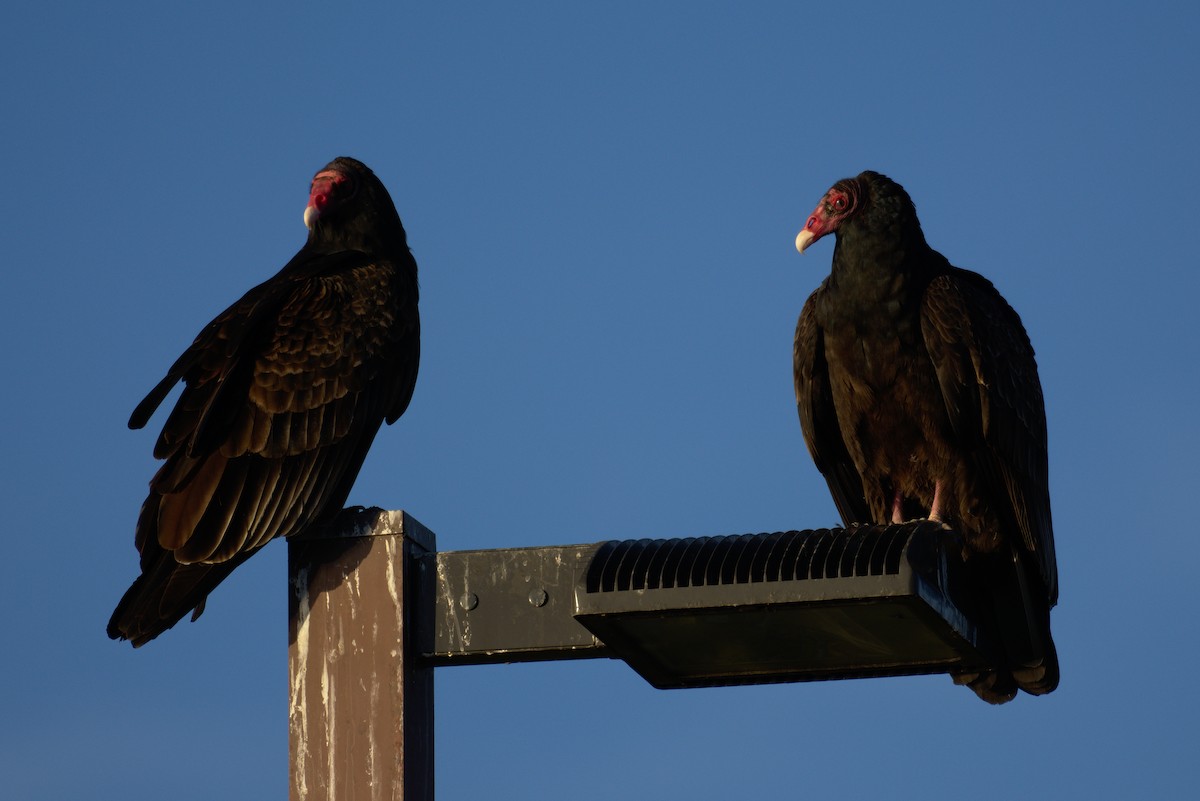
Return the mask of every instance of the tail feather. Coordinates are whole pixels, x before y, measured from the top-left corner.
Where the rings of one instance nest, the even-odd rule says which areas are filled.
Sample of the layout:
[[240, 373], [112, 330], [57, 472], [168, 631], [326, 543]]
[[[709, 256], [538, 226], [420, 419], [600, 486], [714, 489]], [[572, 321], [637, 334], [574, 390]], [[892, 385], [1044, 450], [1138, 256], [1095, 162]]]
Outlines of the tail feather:
[[976, 672], [962, 673], [952, 676], [956, 684], [968, 686], [981, 699], [991, 704], [998, 705], [1013, 700], [1017, 693], [1018, 687], [1012, 674], [1006, 671], [991, 670]]
[[953, 676], [954, 683], [967, 686], [983, 700], [998, 705], [1013, 700], [1019, 689], [1034, 696], [1048, 694], [1057, 688], [1059, 681], [1059, 668], [1053, 642], [1047, 638], [1049, 653], [1040, 664], [1014, 667], [1004, 670], [986, 670], [960, 673]]
[[152, 542], [147, 544], [142, 561], [142, 573], [133, 583], [119, 602], [107, 627], [108, 636], [115, 640], [129, 640], [134, 647], [140, 647], [172, 627], [191, 611], [193, 621], [202, 614], [208, 594], [254, 551], [244, 552], [225, 562], [214, 564], [179, 564], [171, 553]]
[[1060, 676], [1057, 652], [1051, 635], [1049, 598], [1035, 565], [1031, 565], [1023, 553], [1013, 552], [1006, 555], [973, 555], [968, 561], [977, 593], [976, 614], [986, 632], [998, 647], [1000, 664], [992, 668], [959, 673], [953, 676], [955, 683], [968, 686], [982, 699], [993, 704], [1002, 704], [1013, 699], [1019, 689], [1034, 696], [1048, 694], [1057, 688]]

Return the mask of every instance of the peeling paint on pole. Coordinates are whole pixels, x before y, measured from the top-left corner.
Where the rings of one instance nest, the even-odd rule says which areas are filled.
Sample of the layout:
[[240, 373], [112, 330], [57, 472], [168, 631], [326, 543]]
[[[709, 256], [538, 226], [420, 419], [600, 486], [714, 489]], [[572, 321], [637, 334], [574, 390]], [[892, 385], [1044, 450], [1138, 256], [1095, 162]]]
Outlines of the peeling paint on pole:
[[289, 541], [290, 679], [289, 727], [292, 801], [347, 801], [395, 799], [433, 801], [433, 668], [419, 663], [416, 616], [432, 609], [433, 555], [436, 549], [431, 533], [405, 513], [370, 510], [344, 514], [325, 532]]

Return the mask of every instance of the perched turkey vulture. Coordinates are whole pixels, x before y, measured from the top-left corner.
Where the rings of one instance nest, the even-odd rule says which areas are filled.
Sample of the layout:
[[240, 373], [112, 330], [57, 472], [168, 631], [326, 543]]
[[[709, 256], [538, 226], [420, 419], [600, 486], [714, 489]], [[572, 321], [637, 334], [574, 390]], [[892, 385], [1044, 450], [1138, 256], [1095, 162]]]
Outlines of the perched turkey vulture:
[[996, 669], [954, 677], [991, 703], [1011, 701], [1018, 688], [1035, 695], [1053, 692], [1059, 681], [1058, 662], [1050, 631], [1050, 608], [1057, 602], [1057, 576], [1048, 486], [1047, 435], [1043, 398], [1033, 350], [1019, 317], [985, 277], [953, 266], [926, 243], [912, 200], [901, 186], [881, 174], [870, 171], [835, 183], [824, 195], [795, 241], [800, 253], [827, 233], [836, 233], [831, 272], [803, 306], [794, 338], [794, 378], [801, 427], [812, 459], [826, 479], [844, 524], [886, 524], [920, 518], [936, 519], [958, 533], [980, 616], [1005, 652]]
[[304, 219], [309, 231], [306, 243], [278, 274], [255, 287], [207, 325], [131, 415], [129, 428], [141, 428], [178, 381], [185, 385], [157, 440], [153, 455], [166, 461], [153, 478], [135, 529], [141, 573], [116, 607], [107, 630], [110, 637], [142, 645], [176, 624], [190, 610], [194, 621], [203, 611], [207, 596], [230, 572], [273, 538], [297, 534], [339, 513], [382, 421], [393, 422], [405, 411], [413, 394], [419, 363], [418, 272], [400, 219], [385, 187], [365, 164], [345, 157], [335, 159], [313, 177]]

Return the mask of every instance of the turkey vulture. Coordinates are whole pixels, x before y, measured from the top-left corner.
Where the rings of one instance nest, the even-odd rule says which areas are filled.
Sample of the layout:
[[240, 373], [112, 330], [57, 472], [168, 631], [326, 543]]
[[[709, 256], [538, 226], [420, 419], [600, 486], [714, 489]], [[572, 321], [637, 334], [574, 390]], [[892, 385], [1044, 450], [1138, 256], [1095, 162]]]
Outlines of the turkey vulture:
[[400, 219], [385, 187], [366, 165], [345, 157], [335, 159], [313, 177], [304, 220], [309, 231], [306, 243], [277, 275], [258, 285], [209, 323], [132, 413], [129, 428], [141, 429], [177, 382], [185, 385], [154, 446], [154, 456], [166, 460], [153, 478], [135, 528], [141, 573], [118, 604], [106, 631], [139, 647], [173, 626], [190, 610], [194, 621], [203, 611], [208, 594], [233, 570], [273, 538], [297, 534], [339, 513], [382, 421], [392, 423], [405, 411], [413, 394], [419, 363], [418, 272]]
[[1048, 484], [1046, 419], [1034, 352], [1019, 317], [985, 277], [953, 266], [927, 244], [911, 199], [901, 186], [870, 170], [832, 185], [795, 239], [800, 253], [826, 234], [836, 233], [831, 273], [804, 303], [793, 342], [795, 390], [803, 435], [814, 462], [826, 479], [844, 524], [885, 524], [929, 517], [958, 533], [978, 615], [1004, 651], [994, 668], [955, 676], [991, 704], [1012, 700], [1018, 688], [1032, 694], [1050, 693], [1059, 683], [1058, 661], [1050, 632], [1050, 612], [1058, 592]]

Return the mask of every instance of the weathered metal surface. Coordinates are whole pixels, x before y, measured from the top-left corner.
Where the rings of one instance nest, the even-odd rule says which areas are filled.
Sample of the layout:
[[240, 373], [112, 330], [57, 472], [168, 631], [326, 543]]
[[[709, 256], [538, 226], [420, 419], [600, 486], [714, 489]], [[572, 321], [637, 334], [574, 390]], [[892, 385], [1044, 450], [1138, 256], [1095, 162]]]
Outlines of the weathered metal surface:
[[950, 672], [976, 667], [989, 662], [990, 645], [966, 612], [955, 535], [934, 523], [921, 523], [662, 540], [642, 539], [567, 546], [438, 553], [434, 643], [424, 654], [434, 665], [473, 664], [601, 657], [622, 658], [655, 686], [663, 688]]
[[292, 801], [360, 801], [382, 799], [433, 800], [433, 668], [419, 660], [416, 631], [432, 627], [415, 619], [419, 609], [432, 609], [432, 575], [428, 575], [435, 544], [432, 534], [407, 514], [376, 509], [345, 513], [329, 530], [289, 542], [290, 609], [289, 646], [290, 693], [289, 714]]
[[434, 647], [425, 653], [434, 664], [479, 664], [611, 656], [605, 647], [574, 618], [574, 594], [599, 544], [446, 552], [436, 554], [437, 580]]
[[288, 543], [291, 582], [290, 719], [293, 800], [433, 799], [433, 666], [599, 657], [622, 658], [654, 685], [663, 688], [959, 671], [990, 662], [991, 648], [971, 619], [970, 594], [954, 534], [929, 523], [668, 540], [628, 540], [579, 545], [437, 553], [433, 535], [405, 513], [364, 510], [343, 515], [331, 528]]

